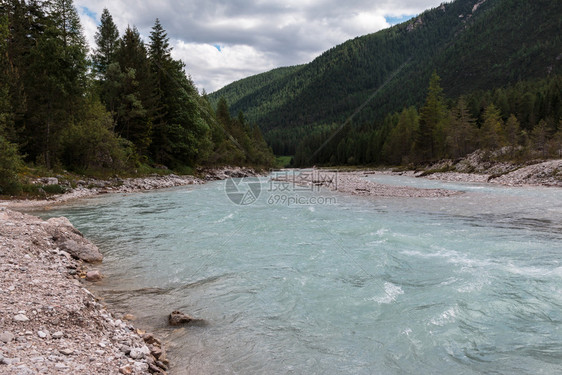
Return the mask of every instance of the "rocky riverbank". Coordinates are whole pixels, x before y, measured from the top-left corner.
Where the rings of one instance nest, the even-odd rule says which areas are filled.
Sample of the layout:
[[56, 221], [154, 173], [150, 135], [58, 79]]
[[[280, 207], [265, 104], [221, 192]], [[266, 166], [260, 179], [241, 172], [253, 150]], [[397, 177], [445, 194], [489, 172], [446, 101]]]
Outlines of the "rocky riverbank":
[[536, 160], [523, 163], [500, 161], [502, 154], [502, 149], [491, 155], [481, 151], [477, 151], [460, 160], [445, 160], [427, 167], [422, 170], [401, 172], [397, 172], [397, 174], [451, 182], [461, 182], [490, 183], [508, 186], [539, 186], [562, 187], [562, 159], [550, 160]]
[[167, 360], [161, 343], [150, 335], [140, 336], [133, 326], [127, 321], [116, 319], [87, 289], [89, 279], [96, 280], [100, 274], [96, 272], [87, 272], [85, 263], [99, 262], [103, 258], [97, 247], [85, 238], [64, 218], [54, 218], [47, 221], [4, 208], [0, 208], [0, 320], [0, 374], [138, 374], [165, 373]]
[[188, 175], [180, 176], [174, 174], [164, 175], [155, 175], [139, 178], [129, 178], [125, 179], [115, 178], [108, 180], [102, 180], [90, 178], [86, 178], [70, 182], [54, 177], [40, 178], [32, 181], [32, 183], [48, 185], [59, 185], [67, 191], [64, 193], [37, 200], [20, 200], [16, 199], [0, 201], [0, 206], [18, 210], [46, 207], [71, 201], [77, 199], [90, 197], [102, 194], [115, 193], [130, 193], [182, 186], [203, 184], [209, 181], [222, 180], [232, 177], [236, 178], [256, 176], [260, 174], [253, 169], [242, 167], [223, 167], [219, 168], [207, 169], [202, 168], [197, 171], [200, 177]]
[[168, 364], [165, 348], [157, 338], [139, 331], [124, 317], [116, 317], [103, 306], [87, 288], [89, 282], [95, 282], [102, 277], [98, 271], [85, 267], [102, 261], [103, 256], [97, 247], [81, 235], [66, 218], [53, 218], [46, 221], [10, 209], [43, 208], [81, 198], [110, 193], [128, 193], [197, 184], [234, 177], [258, 176], [257, 172], [250, 168], [226, 167], [217, 169], [202, 169], [197, 172], [202, 177], [169, 175], [140, 178], [102, 180], [88, 179], [74, 181], [72, 185], [67, 181], [63, 183], [56, 177], [38, 179], [37, 183], [49, 185], [61, 185], [68, 191], [42, 200], [9, 200], [0, 202], [0, 322], [0, 374], [141, 374], [166, 373]]

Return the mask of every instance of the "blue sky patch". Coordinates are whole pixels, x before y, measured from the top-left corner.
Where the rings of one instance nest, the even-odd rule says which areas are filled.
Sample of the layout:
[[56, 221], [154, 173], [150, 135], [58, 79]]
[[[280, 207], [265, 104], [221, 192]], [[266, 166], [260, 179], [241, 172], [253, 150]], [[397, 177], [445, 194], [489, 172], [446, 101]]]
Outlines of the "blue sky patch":
[[220, 52], [222, 52], [221, 47], [220, 45], [216, 44], [212, 45]]
[[83, 6], [81, 7], [82, 13], [86, 15], [92, 19], [97, 22], [97, 17], [96, 13], [90, 10], [89, 8]]
[[412, 18], [416, 16], [414, 15], [404, 15], [396, 17], [390, 16], [386, 16], [385, 18], [387, 22], [391, 25], [395, 25], [407, 21]]

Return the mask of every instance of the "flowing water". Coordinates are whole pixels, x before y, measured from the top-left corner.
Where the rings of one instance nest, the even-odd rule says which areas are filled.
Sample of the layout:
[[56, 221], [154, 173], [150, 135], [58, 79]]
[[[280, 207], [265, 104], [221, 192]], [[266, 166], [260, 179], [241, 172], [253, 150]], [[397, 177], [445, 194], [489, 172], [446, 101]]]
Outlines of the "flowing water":
[[[562, 190], [543, 188], [511, 188], [469, 184], [452, 184], [394, 176], [370, 177], [384, 184], [450, 188], [466, 192], [455, 197], [431, 199], [391, 199], [350, 197], [333, 193], [298, 193], [307, 199], [322, 194], [329, 204], [299, 205], [268, 199], [267, 182], [263, 183], [261, 199], [249, 206], [234, 205], [225, 195], [225, 182], [128, 195], [111, 195], [83, 201], [42, 215], [46, 217], [65, 215], [105, 252], [102, 270], [107, 277], [97, 291], [115, 309], [138, 316], [137, 324], [169, 339], [173, 374], [540, 374], [562, 373]], [[166, 327], [166, 314], [177, 309], [205, 319], [207, 323], [175, 329]]]

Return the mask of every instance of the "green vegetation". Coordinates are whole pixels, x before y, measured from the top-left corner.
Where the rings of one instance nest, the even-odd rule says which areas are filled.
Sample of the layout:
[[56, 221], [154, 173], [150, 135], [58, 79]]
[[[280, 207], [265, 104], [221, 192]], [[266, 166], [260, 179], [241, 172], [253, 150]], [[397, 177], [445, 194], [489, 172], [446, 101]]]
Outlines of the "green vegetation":
[[[376, 154], [382, 140], [390, 129], [387, 115], [411, 106], [419, 108], [425, 104], [427, 83], [434, 71], [442, 78], [440, 83], [449, 108], [462, 96], [466, 96], [466, 105], [474, 119], [481, 120], [482, 103], [469, 101], [476, 98], [491, 102], [487, 95], [491, 95], [504, 120], [512, 112], [529, 132], [539, 121], [539, 116], [533, 108], [542, 98], [536, 97], [538, 80], [562, 74], [562, 2], [549, 0], [528, 1], [524, 0], [488, 0], [472, 11], [478, 0], [457, 0], [425, 12], [414, 19], [379, 32], [351, 40], [329, 50], [307, 65], [279, 70], [236, 82], [210, 95], [213, 102], [222, 96], [226, 96], [234, 113], [242, 110], [250, 121], [260, 124], [266, 139], [277, 155], [296, 155], [297, 147], [306, 136], [316, 137], [334, 124], [341, 124], [375, 92], [393, 73], [397, 74], [355, 118], [351, 132], [365, 135], [346, 142], [333, 157], [343, 162], [344, 149], [366, 144], [373, 148], [369, 154], [364, 156], [352, 155], [355, 163], [360, 159], [364, 162], [375, 163], [382, 161]], [[519, 84], [530, 86], [531, 94], [516, 89], [519, 99], [505, 95], [507, 91], [494, 89], [515, 87]], [[417, 150], [429, 157], [430, 150]], [[444, 143], [446, 139], [437, 137], [434, 141]], [[331, 155], [319, 160], [330, 162]], [[511, 106], [522, 105], [521, 109], [506, 106], [506, 102]], [[301, 151], [308, 146], [302, 144]], [[427, 126], [423, 121], [418, 125]]]
[[278, 156], [276, 159], [276, 168], [287, 168], [292, 166], [293, 160], [293, 156]]
[[562, 150], [562, 76], [552, 76], [546, 79], [520, 83], [507, 88], [475, 93], [461, 97], [455, 102], [447, 99], [443, 94], [438, 75], [434, 74], [430, 80], [425, 103], [418, 112], [415, 107], [408, 107], [399, 112], [388, 115], [382, 122], [359, 126], [347, 126], [333, 139], [327, 142], [334, 129], [318, 131], [304, 138], [298, 147], [295, 162], [295, 166], [320, 165], [361, 165], [372, 164], [409, 165], [426, 164], [445, 158], [458, 159], [478, 149], [492, 151], [506, 147], [508, 152], [504, 154], [506, 158], [521, 160], [554, 157], [559, 157]]
[[91, 60], [76, 10], [71, 0], [36, 1], [32, 0], [8, 0], [1, 3], [0, 35], [0, 194], [15, 194], [24, 190], [18, 177], [24, 164], [61, 172], [65, 169], [76, 173], [92, 175], [130, 175], [162, 167], [181, 172], [192, 171], [195, 166], [229, 164], [265, 167], [274, 166], [274, 157], [264, 140], [258, 127], [247, 122], [217, 115], [205, 95], [201, 96], [187, 74], [183, 63], [172, 58], [167, 33], [157, 19], [146, 46], [135, 27], [128, 27], [121, 37], [109, 11], [105, 8], [95, 37], [96, 43]]

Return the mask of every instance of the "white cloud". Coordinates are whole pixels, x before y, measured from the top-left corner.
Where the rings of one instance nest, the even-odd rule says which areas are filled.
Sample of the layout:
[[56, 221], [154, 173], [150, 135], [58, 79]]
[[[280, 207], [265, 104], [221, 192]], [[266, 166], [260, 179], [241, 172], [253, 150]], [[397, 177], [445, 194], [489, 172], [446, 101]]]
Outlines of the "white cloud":
[[[104, 7], [108, 8], [121, 32], [129, 25], [136, 25], [142, 36], [148, 36], [156, 17], [160, 19], [170, 38], [176, 58], [181, 58], [187, 65], [187, 70], [200, 89], [205, 89], [210, 92], [238, 79], [277, 67], [307, 63], [324, 51], [353, 37], [375, 32], [390, 25], [385, 18], [417, 14], [429, 8], [438, 6], [443, 0], [287, 0], [283, 2], [268, 0], [221, 0], [157, 0], [134, 1], [130, 0], [76, 0], [75, 4], [80, 12], [83, 26], [91, 48], [95, 47], [93, 36], [96, 30], [96, 22], [86, 14], [85, 8], [99, 17]], [[213, 45], [221, 45], [222, 52], [217, 50]]]

